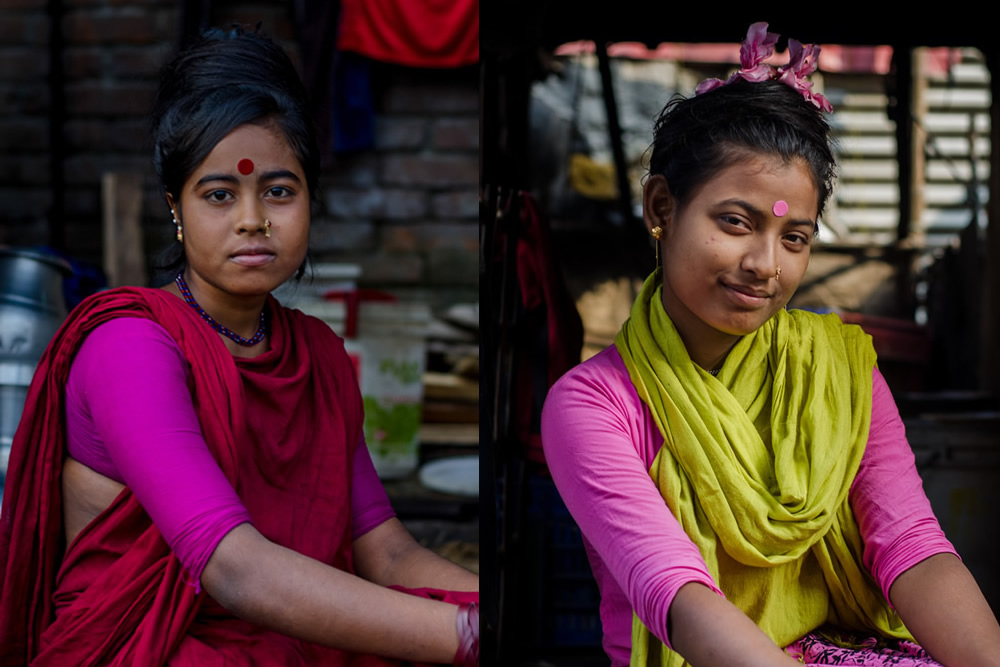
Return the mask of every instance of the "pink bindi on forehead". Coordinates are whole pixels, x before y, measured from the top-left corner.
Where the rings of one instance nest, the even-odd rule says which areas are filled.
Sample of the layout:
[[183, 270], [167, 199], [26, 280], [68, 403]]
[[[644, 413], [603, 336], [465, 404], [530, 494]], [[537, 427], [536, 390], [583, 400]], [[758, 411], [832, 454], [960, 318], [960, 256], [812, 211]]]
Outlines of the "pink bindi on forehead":
[[787, 203], [783, 200], [777, 200], [774, 204], [772, 208], [773, 214], [777, 217], [782, 217], [787, 214], [789, 208]]
[[251, 174], [254, 170], [254, 164], [252, 160], [248, 159], [241, 159], [238, 163], [237, 167], [239, 172], [243, 175], [247, 175]]

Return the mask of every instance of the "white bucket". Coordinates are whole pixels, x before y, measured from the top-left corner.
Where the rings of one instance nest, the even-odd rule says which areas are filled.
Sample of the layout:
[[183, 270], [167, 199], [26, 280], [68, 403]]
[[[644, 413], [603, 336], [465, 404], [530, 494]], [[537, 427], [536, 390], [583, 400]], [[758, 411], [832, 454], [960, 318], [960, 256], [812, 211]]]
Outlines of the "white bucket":
[[429, 306], [421, 303], [377, 302], [361, 301], [358, 306], [356, 335], [351, 339], [347, 334], [347, 307], [343, 302], [312, 300], [295, 304], [303, 311], [325, 321], [339, 335], [345, 339], [345, 347], [355, 366], [365, 407], [364, 432], [369, 451], [379, 477], [386, 479], [406, 476], [417, 468], [426, 352], [426, 332], [431, 319]]

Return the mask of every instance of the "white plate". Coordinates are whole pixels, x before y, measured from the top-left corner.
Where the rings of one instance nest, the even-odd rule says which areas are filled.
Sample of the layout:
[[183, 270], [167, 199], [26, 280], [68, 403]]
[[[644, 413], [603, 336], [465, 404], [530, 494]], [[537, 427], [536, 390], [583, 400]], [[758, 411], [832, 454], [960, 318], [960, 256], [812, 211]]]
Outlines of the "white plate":
[[461, 456], [444, 458], [432, 461], [422, 466], [419, 472], [419, 480], [425, 486], [433, 490], [456, 495], [478, 497], [479, 493], [479, 456]]

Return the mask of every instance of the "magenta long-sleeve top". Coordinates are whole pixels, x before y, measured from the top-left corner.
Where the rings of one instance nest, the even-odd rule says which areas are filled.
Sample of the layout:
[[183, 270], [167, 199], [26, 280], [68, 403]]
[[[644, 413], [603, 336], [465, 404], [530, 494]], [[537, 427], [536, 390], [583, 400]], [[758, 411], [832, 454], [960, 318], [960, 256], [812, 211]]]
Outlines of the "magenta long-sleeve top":
[[[119, 318], [100, 325], [86, 339], [73, 361], [66, 389], [67, 449], [70, 457], [131, 489], [190, 575], [196, 588], [206, 563], [223, 537], [239, 524], [251, 521], [248, 511], [210, 453], [202, 435], [188, 385], [188, 365], [176, 342], [161, 326], [145, 318]], [[395, 515], [364, 442], [360, 441], [354, 455], [351, 494], [352, 535], [356, 539]]]
[[[638, 395], [614, 345], [566, 373], [549, 392], [542, 415], [542, 437], [546, 459], [557, 488], [582, 533], [587, 554], [601, 594], [600, 611], [604, 634], [603, 646], [615, 667], [628, 665], [631, 648], [632, 611], [664, 643], [670, 646], [666, 631], [668, 613], [675, 594], [686, 583], [699, 582], [722, 594], [710, 575], [700, 553], [669, 510], [648, 472], [664, 440], [649, 410]], [[900, 573], [936, 553], [955, 553], [934, 516], [915, 466], [914, 456], [906, 440], [904, 427], [886, 382], [876, 368], [873, 379], [872, 418], [868, 444], [849, 496], [865, 545], [863, 561], [887, 598], [891, 586]]]

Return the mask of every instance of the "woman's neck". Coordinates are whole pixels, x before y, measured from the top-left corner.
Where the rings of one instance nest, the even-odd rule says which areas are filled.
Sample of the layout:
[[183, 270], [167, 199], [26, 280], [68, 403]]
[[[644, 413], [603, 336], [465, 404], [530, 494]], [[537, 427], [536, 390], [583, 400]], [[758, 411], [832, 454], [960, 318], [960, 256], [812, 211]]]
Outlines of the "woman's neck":
[[721, 368], [733, 345], [728, 346], [722, 353], [712, 353], [698, 354], [692, 353], [690, 345], [685, 341], [685, 344], [688, 349], [689, 355], [693, 362], [705, 370], [711, 372], [718, 372]]
[[[261, 314], [266, 305], [267, 296], [235, 297], [220, 294], [216, 295], [212, 289], [204, 289], [198, 281], [189, 281], [186, 275], [184, 277], [187, 287], [198, 306], [214, 320], [239, 336], [249, 339], [255, 335], [261, 325]], [[262, 340], [254, 345], [242, 345], [222, 333], [217, 333], [233, 356], [246, 358], [255, 357], [269, 349], [270, 337], [267, 331]], [[176, 282], [172, 281], [161, 288], [183, 299], [184, 296]], [[207, 321], [205, 326], [211, 326]]]
[[714, 329], [706, 324], [691, 311], [665, 287], [663, 291], [662, 305], [684, 344], [687, 352], [693, 362], [707, 371], [716, 371], [720, 369], [729, 353], [742, 336], [730, 334]]

